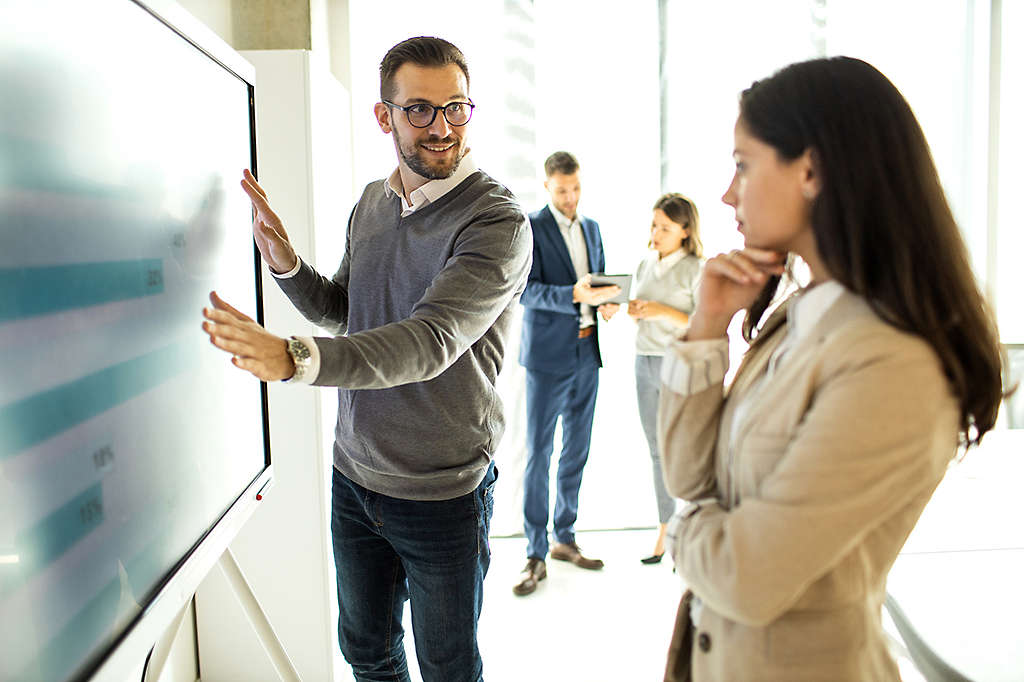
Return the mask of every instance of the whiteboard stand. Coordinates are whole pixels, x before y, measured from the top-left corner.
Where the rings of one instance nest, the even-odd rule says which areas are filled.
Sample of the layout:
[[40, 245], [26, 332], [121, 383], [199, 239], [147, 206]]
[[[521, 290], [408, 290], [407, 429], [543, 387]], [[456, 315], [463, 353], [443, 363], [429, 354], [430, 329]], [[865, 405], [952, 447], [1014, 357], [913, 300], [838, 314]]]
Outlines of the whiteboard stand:
[[[300, 682], [301, 678], [298, 673], [229, 548], [223, 554], [201, 585], [195, 596], [200, 677], [205, 682], [245, 680], [276, 682]], [[204, 646], [203, 632], [231, 633], [232, 647]], [[171, 628], [165, 636], [175, 637], [178, 628]]]

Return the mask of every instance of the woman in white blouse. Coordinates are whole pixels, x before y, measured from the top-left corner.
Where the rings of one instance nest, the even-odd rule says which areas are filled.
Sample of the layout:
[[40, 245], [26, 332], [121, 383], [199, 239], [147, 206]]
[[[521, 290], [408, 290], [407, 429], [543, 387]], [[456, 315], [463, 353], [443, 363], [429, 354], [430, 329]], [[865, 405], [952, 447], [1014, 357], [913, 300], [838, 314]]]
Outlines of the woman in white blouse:
[[[1001, 365], [997, 331], [971, 270], [967, 251], [944, 194], [922, 130], [900, 92], [877, 70], [861, 60], [839, 57], [793, 64], [744, 90], [734, 133], [735, 175], [722, 200], [733, 208], [745, 248], [708, 260], [685, 338], [674, 342], [665, 356], [658, 425], [668, 491], [690, 501], [670, 521], [667, 544], [678, 572], [689, 588], [679, 611], [665, 678], [672, 681], [896, 681], [900, 677], [880, 621], [888, 572], [957, 450], [977, 443], [994, 424], [1001, 397]], [[761, 321], [776, 291], [786, 253], [798, 255], [810, 269], [812, 283]], [[751, 344], [729, 386], [725, 386], [730, 319], [745, 309], [744, 335]]]
[[699, 233], [699, 217], [695, 205], [680, 193], [669, 193], [659, 198], [654, 205], [649, 244], [652, 253], [637, 267], [635, 298], [629, 302], [628, 313], [638, 323], [635, 366], [637, 395], [641, 424], [648, 442], [652, 466], [659, 530], [652, 555], [640, 560], [645, 564], [659, 563], [664, 553], [664, 541], [667, 522], [675, 510], [675, 500], [665, 489], [657, 443], [656, 420], [660, 389], [660, 366], [667, 344], [678, 335], [686, 325], [694, 306], [694, 290], [700, 274], [703, 254]]

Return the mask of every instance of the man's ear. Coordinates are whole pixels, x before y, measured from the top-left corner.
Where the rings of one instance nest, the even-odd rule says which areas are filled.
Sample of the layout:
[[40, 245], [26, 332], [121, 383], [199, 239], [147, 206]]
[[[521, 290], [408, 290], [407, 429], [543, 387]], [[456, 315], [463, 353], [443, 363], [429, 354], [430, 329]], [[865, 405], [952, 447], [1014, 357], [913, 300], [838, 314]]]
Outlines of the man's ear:
[[374, 105], [374, 113], [382, 132], [389, 134], [392, 132], [390, 108], [382, 102], [379, 102]]

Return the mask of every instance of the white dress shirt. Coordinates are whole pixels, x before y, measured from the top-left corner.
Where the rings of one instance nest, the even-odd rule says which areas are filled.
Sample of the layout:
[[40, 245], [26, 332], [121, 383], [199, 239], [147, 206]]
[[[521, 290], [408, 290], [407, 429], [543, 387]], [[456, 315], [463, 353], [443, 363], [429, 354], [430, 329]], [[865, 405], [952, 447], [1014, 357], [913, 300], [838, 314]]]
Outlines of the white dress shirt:
[[[561, 234], [565, 242], [578, 280], [590, 272], [587, 248], [583, 234], [581, 222], [578, 213], [575, 218], [571, 220], [559, 211], [554, 205], [549, 203], [548, 207], [555, 219]], [[596, 321], [593, 307], [587, 304], [580, 303], [580, 329], [594, 325]]]
[[469, 152], [467, 153], [460, 162], [455, 172], [449, 178], [431, 180], [410, 193], [410, 201], [406, 201], [398, 167], [387, 180], [385, 187], [386, 195], [391, 196], [396, 193], [401, 198], [402, 206], [401, 217], [405, 217], [432, 202], [437, 200], [456, 187], [467, 177], [478, 170]]
[[681, 247], [667, 255], [661, 256], [657, 251], [653, 251], [648, 256], [655, 266], [653, 267], [655, 276], [659, 278], [664, 276], [671, 268], [685, 257], [689, 253]]

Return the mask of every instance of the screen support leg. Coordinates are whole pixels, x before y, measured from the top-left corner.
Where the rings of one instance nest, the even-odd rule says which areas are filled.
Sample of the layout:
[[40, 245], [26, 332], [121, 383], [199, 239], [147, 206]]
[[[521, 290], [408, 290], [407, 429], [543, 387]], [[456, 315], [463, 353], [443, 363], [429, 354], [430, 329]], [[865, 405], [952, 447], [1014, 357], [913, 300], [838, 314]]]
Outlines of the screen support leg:
[[192, 602], [190, 600], [184, 604], [167, 629], [154, 646], [146, 663], [142, 682], [156, 682], [162, 674], [170, 654], [172, 647], [180, 632]]
[[[300, 682], [301, 678], [247, 581], [229, 547], [224, 552], [196, 594], [200, 677], [214, 679], [239, 679], [238, 675], [245, 673], [253, 674], [254, 665], [263, 669], [259, 679], [276, 679], [285, 682]], [[255, 648], [262, 649], [263, 656], [255, 655]]]

